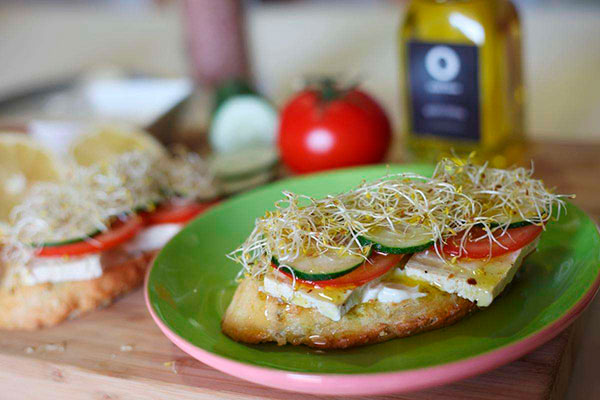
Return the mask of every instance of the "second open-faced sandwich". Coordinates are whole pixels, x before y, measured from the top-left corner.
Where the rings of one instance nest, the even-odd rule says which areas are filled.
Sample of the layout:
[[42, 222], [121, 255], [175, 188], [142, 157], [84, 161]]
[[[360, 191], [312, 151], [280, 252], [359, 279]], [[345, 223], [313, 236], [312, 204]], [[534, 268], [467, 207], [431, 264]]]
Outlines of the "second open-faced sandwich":
[[532, 171], [521, 168], [503, 170], [474, 165], [460, 160], [442, 160], [431, 178], [410, 174], [389, 175], [373, 182], [366, 182], [348, 192], [319, 199], [289, 193], [266, 215], [257, 219], [255, 227], [247, 240], [228, 257], [243, 265], [239, 286], [222, 322], [222, 330], [233, 339], [249, 343], [276, 342], [281, 345], [288, 343], [324, 348], [343, 348], [388, 340], [446, 326], [463, 318], [475, 309], [489, 306], [511, 281], [527, 255], [534, 251], [548, 220], [561, 212], [564, 201], [531, 176]]
[[140, 132], [104, 128], [82, 137], [74, 145], [69, 155], [62, 162], [48, 150], [23, 135], [0, 135], [0, 143], [6, 175], [0, 177], [3, 192], [13, 193], [11, 203], [0, 207], [0, 289], [0, 329], [31, 329], [53, 325], [65, 319], [110, 303], [116, 297], [138, 286], [152, 257], [187, 222], [210, 205], [216, 194], [210, 169], [197, 154], [180, 151], [169, 153], [150, 137]]

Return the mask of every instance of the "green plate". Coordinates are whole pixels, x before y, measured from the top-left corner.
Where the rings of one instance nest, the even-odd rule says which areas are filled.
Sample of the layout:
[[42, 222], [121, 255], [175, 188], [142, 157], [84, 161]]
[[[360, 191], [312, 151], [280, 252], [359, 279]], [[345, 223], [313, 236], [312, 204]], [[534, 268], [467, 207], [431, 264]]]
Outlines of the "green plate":
[[[314, 350], [304, 346], [248, 345], [235, 342], [221, 332], [220, 322], [236, 288], [234, 280], [240, 267], [224, 256], [245, 240], [253, 227], [255, 218], [272, 209], [284, 189], [317, 197], [344, 191], [363, 181], [382, 177], [388, 169], [384, 166], [344, 170], [284, 180], [236, 197], [213, 208], [191, 223], [167, 245], [158, 256], [147, 280], [147, 297], [149, 309], [162, 330], [179, 346], [202, 361], [237, 376], [263, 384], [314, 393], [345, 393], [339, 388], [340, 380], [326, 381], [328, 374], [350, 374], [356, 378], [365, 377], [364, 385], [350, 393], [365, 394], [422, 388], [471, 375], [510, 361], [548, 340], [574, 319], [591, 299], [597, 288], [600, 265], [600, 238], [595, 224], [578, 208], [571, 204], [567, 204], [567, 215], [563, 215], [558, 222], [549, 222], [539, 245], [539, 251], [528, 258], [511, 286], [489, 307], [480, 311], [450, 327], [379, 344], [339, 351]], [[432, 167], [420, 165], [390, 166], [389, 172], [413, 172], [426, 175], [432, 173]], [[404, 384], [370, 387], [379, 384], [372, 377], [381, 376], [396, 372], [399, 381], [409, 379]], [[291, 384], [282, 377], [322, 377], [317, 383]], [[454, 366], [455, 374], [440, 368]], [[288, 375], [277, 375], [274, 371], [284, 372]]]

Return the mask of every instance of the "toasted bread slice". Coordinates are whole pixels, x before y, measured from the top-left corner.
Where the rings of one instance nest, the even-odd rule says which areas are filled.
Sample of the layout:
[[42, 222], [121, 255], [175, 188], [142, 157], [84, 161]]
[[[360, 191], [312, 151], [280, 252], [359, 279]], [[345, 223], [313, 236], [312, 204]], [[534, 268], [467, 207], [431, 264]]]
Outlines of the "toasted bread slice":
[[427, 296], [398, 303], [387, 303], [371, 302], [358, 305], [336, 322], [329, 319], [313, 309], [290, 305], [259, 291], [260, 281], [246, 277], [240, 284], [226, 312], [222, 322], [222, 331], [236, 341], [254, 344], [266, 342], [277, 342], [280, 346], [287, 343], [327, 349], [344, 348], [386, 341], [394, 338], [407, 336], [450, 325], [465, 317], [476, 308], [475, 304], [458, 296], [446, 293], [432, 287], [427, 287]]
[[91, 280], [57, 283], [47, 283], [30, 286], [19, 286], [12, 289], [0, 289], [0, 329], [12, 329], [33, 330], [58, 324], [68, 318], [73, 318], [83, 313], [108, 305], [116, 298], [139, 286], [143, 281], [147, 267], [155, 256], [156, 250], [132, 255], [121, 252], [109, 252], [103, 255], [103, 265], [107, 265], [102, 276]]

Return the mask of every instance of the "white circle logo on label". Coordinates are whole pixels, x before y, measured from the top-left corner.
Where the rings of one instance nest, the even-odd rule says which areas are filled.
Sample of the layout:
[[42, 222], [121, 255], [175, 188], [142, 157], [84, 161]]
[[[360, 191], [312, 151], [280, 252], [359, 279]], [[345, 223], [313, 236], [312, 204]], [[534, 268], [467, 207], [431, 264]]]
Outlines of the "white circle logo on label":
[[445, 82], [453, 80], [459, 74], [461, 66], [460, 60], [456, 52], [447, 46], [435, 46], [428, 51], [425, 57], [425, 66], [427, 71], [431, 77], [438, 81], [443, 81]]

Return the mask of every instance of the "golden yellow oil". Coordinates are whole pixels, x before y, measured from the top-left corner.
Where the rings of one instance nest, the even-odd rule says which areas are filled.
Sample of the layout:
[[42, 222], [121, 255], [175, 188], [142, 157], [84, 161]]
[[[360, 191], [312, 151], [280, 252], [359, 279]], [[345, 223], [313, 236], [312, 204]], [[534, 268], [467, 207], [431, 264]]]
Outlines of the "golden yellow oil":
[[[408, 7], [404, 21], [399, 30], [399, 48], [405, 108], [404, 130], [409, 159], [413, 161], [433, 162], [454, 152], [461, 157], [475, 151], [479, 161], [488, 160], [494, 167], [504, 167], [521, 161], [525, 146], [525, 137], [523, 123], [523, 96], [521, 53], [521, 30], [517, 11], [509, 0], [413, 0]], [[477, 139], [465, 140], [439, 135], [434, 132], [415, 132], [411, 115], [412, 105], [408, 66], [408, 45], [411, 41], [439, 44], [476, 46], [478, 56], [478, 90], [479, 134]]]

